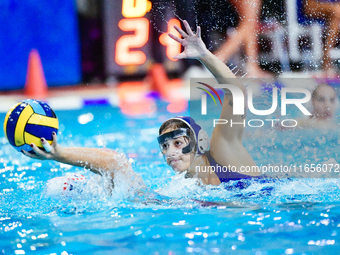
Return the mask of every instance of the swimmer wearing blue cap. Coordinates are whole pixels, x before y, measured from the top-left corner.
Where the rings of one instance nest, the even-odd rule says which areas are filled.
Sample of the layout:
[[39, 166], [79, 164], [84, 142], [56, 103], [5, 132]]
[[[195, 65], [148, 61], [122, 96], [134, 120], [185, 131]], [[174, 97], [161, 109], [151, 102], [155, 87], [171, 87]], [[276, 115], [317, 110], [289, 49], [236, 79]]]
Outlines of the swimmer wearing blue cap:
[[[207, 134], [201, 128], [192, 118], [180, 116], [165, 121], [160, 127], [158, 140], [161, 151], [167, 163], [174, 171], [179, 172], [187, 171], [186, 177], [196, 177], [204, 184], [218, 185], [223, 182], [248, 178], [255, 178], [261, 174], [258, 172], [251, 172], [246, 175], [242, 173], [241, 167], [247, 166], [251, 167], [256, 166], [254, 161], [245, 148], [242, 143], [242, 136], [244, 129], [243, 125], [235, 125], [231, 127], [228, 125], [217, 125], [214, 130], [210, 142]], [[96, 173], [109, 175], [112, 179], [117, 171], [127, 176], [137, 176], [132, 169], [130, 164], [125, 155], [120, 154], [113, 150], [92, 148], [63, 148], [57, 142], [57, 136], [53, 132], [53, 142], [50, 147], [43, 137], [42, 141], [45, 151], [39, 149], [36, 145], [32, 144], [32, 148], [35, 154], [24, 151], [24, 154], [30, 157], [43, 160], [48, 159], [76, 166], [85, 167]], [[187, 21], [183, 21], [186, 32], [177, 26], [175, 28], [183, 38], [180, 38], [172, 34], [168, 35], [174, 40], [180, 43], [184, 47], [184, 51], [173, 58], [178, 59], [197, 59], [211, 72], [220, 84], [229, 84], [239, 87], [245, 94], [245, 88], [237, 79], [230, 69], [207, 49], [201, 38], [201, 30], [198, 25], [196, 34], [192, 31]], [[225, 93], [220, 119], [231, 119], [235, 122], [239, 122], [244, 120], [245, 116], [233, 115], [233, 105], [232, 98], [227, 90]], [[201, 170], [207, 167], [214, 167], [216, 171], [207, 171]], [[225, 171], [227, 168], [222, 166], [231, 166], [236, 170], [230, 171]], [[216, 172], [217, 167], [223, 168], [224, 172]]]

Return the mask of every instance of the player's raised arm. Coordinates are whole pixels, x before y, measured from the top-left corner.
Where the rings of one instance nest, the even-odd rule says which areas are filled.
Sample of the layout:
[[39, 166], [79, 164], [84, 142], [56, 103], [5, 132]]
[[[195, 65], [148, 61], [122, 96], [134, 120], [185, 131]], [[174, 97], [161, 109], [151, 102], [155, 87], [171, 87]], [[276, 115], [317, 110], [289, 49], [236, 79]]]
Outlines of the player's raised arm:
[[[177, 59], [193, 58], [199, 60], [213, 75], [220, 84], [226, 84], [233, 85], [240, 89], [245, 96], [245, 88], [228, 67], [228, 66], [207, 49], [201, 38], [201, 29], [198, 25], [196, 34], [193, 32], [187, 21], [183, 21], [186, 32], [177, 26], [174, 26], [182, 37], [182, 39], [172, 34], [169, 34], [170, 37], [181, 44], [184, 48], [183, 52], [173, 57]], [[219, 139], [222, 137], [229, 141], [236, 138], [241, 139], [244, 128], [243, 125], [238, 125], [231, 128], [230, 125], [217, 125], [214, 131], [213, 135]], [[220, 118], [235, 122], [243, 122], [245, 118], [245, 115], [233, 115], [233, 99], [229, 90], [225, 90], [224, 100]], [[213, 136], [212, 140], [214, 140]]]

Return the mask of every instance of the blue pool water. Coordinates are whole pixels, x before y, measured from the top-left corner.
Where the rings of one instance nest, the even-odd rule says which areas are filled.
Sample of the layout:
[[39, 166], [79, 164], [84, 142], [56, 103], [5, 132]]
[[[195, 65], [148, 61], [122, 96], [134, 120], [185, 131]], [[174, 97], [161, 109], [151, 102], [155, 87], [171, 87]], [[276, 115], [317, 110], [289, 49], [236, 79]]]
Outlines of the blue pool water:
[[[248, 181], [246, 189], [236, 188], [233, 182], [225, 186], [213, 187], [198, 187], [194, 181], [175, 174], [164, 162], [158, 150], [156, 139], [159, 125], [174, 114], [167, 113], [164, 105], [160, 102], [157, 114], [138, 118], [122, 115], [119, 109], [107, 106], [87, 107], [81, 110], [55, 112], [60, 120], [59, 143], [64, 146], [106, 147], [126, 154], [131, 160], [134, 170], [140, 174], [150, 190], [137, 196], [125, 181], [118, 177], [115, 191], [111, 194], [104, 188], [105, 180], [86, 170], [49, 161], [39, 161], [28, 158], [17, 152], [7, 143], [1, 128], [0, 133], [0, 254], [206, 254], [339, 254], [340, 244], [340, 183], [335, 172], [330, 178], [280, 178], [268, 183]], [[277, 164], [339, 162], [339, 133], [336, 129], [329, 131], [282, 132], [268, 128], [256, 130], [246, 129], [244, 143], [258, 165]], [[81, 192], [66, 196], [61, 195], [47, 196], [46, 189], [49, 179], [65, 176], [78, 172], [88, 179]], [[5, 115], [0, 113], [1, 123]]]

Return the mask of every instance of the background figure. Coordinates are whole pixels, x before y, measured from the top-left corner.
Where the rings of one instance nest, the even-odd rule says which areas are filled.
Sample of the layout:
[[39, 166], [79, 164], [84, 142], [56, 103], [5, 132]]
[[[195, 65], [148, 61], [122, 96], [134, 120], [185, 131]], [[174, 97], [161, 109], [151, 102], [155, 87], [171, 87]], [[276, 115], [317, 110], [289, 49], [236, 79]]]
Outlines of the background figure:
[[316, 119], [322, 122], [326, 122], [329, 121], [333, 122], [336, 116], [336, 113], [338, 109], [339, 104], [339, 100], [335, 88], [327, 84], [318, 84], [312, 93], [313, 115], [309, 118], [312, 119]]
[[325, 83], [321, 83], [315, 87], [315, 88], [312, 92], [312, 115], [307, 119], [298, 120], [298, 127], [304, 128], [327, 129], [337, 128], [336, 118], [339, 105], [339, 99], [337, 95], [336, 90], [331, 86]]
[[333, 68], [332, 61], [330, 55], [330, 51], [335, 45], [339, 29], [340, 21], [340, 2], [335, 2], [332, 0], [317, 1], [315, 0], [305, 0], [304, 5], [304, 11], [306, 16], [311, 18], [322, 19], [326, 21], [325, 34], [324, 54], [323, 59], [323, 64], [322, 62], [323, 69], [326, 73], [326, 76], [336, 76], [336, 73]]
[[[311, 115], [307, 118], [301, 118], [296, 120], [298, 124], [295, 126], [299, 129], [304, 129], [308, 128], [317, 129], [325, 129], [325, 130], [338, 128], [337, 113], [339, 105], [339, 99], [336, 91], [334, 87], [326, 83], [320, 83], [313, 89], [311, 97], [312, 97], [312, 104]], [[276, 125], [275, 128], [279, 130], [291, 130], [290, 128], [284, 127], [280, 125]]]
[[261, 0], [230, 0], [235, 7], [239, 15], [239, 25], [237, 28], [228, 38], [217, 51], [214, 52], [217, 57], [224, 62], [228, 61], [231, 56], [236, 52], [238, 48], [244, 44], [245, 48], [246, 62], [246, 72], [248, 77], [256, 77], [260, 78], [265, 77], [269, 77], [270, 75], [259, 67], [257, 60], [258, 52], [258, 40], [257, 38], [260, 26], [259, 21], [260, 11], [262, 4]]

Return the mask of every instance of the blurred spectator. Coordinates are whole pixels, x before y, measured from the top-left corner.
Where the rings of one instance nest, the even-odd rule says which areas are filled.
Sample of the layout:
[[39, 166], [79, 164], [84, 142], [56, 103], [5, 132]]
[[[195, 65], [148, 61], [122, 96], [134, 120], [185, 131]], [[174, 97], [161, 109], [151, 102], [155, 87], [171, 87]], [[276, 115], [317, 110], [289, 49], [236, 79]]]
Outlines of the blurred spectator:
[[260, 26], [259, 17], [262, 4], [262, 0], [231, 0], [232, 4], [234, 5], [238, 12], [240, 21], [238, 26], [234, 32], [229, 35], [227, 39], [218, 50], [213, 53], [217, 56], [224, 62], [228, 61], [231, 56], [244, 44], [245, 48], [246, 62], [245, 70], [248, 77], [254, 77], [263, 78], [272, 76], [267, 72], [263, 71], [259, 66], [257, 61], [258, 53], [258, 41], [257, 37], [259, 32]]
[[330, 51], [335, 45], [338, 34], [340, 22], [340, 3], [335, 0], [324, 0], [320, 1], [312, 0], [305, 0], [304, 5], [303, 4], [305, 15], [308, 17], [316, 19], [322, 19], [326, 21], [325, 33], [325, 37], [324, 54], [322, 64], [323, 69], [325, 72], [325, 76], [332, 77], [336, 76], [336, 72], [335, 72], [333, 67], [332, 62], [330, 55]]
[[336, 90], [331, 86], [325, 83], [321, 83], [315, 87], [315, 88], [312, 92], [312, 115], [310, 115], [308, 119], [298, 119], [297, 121], [298, 123], [297, 128], [305, 128], [324, 129], [328, 129], [337, 128], [336, 114], [338, 110], [339, 104], [339, 99], [337, 95]]
[[[312, 94], [312, 112], [308, 119], [302, 118], [296, 120], [298, 124], [297, 124], [296, 128], [301, 129], [309, 128], [316, 129], [336, 129], [338, 126], [337, 115], [339, 104], [339, 100], [338, 96], [334, 87], [329, 85], [326, 83], [320, 83], [313, 89]], [[282, 126], [278, 124], [274, 127], [279, 130], [291, 130], [291, 128]]]
[[335, 88], [325, 83], [320, 83], [322, 84], [317, 85], [315, 89], [313, 90], [312, 95], [312, 114], [307, 121], [303, 121], [303, 125], [315, 128], [330, 128], [335, 127], [335, 121], [336, 115], [339, 105], [339, 101]]

